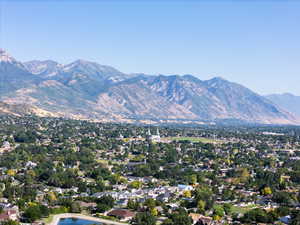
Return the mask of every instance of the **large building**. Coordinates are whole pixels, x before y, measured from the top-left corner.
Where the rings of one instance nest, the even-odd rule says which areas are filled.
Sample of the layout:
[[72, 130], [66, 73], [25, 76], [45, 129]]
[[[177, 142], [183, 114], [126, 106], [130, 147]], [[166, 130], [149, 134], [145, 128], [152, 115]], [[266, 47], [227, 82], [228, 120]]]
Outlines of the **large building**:
[[158, 127], [157, 130], [156, 135], [152, 135], [150, 129], [151, 128], [149, 128], [146, 135], [146, 139], [151, 142], [160, 142], [160, 135]]

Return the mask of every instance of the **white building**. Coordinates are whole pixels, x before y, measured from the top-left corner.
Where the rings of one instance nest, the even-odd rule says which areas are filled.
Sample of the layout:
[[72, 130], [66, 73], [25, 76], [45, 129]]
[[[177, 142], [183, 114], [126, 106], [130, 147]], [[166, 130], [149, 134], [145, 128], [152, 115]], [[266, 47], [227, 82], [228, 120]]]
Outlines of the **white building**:
[[160, 135], [158, 127], [157, 130], [156, 135], [152, 135], [150, 129], [148, 129], [148, 131], [146, 135], [146, 139], [151, 142], [160, 142]]

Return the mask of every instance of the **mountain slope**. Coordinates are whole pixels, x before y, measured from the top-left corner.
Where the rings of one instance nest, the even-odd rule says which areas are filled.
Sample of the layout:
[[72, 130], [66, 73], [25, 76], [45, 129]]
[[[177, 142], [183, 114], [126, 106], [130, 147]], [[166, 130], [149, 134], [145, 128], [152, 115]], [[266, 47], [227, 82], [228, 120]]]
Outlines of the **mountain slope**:
[[46, 60], [42, 61], [38, 60], [34, 60], [27, 62], [23, 63], [26, 69], [33, 74], [37, 75], [40, 77], [51, 77], [57, 75], [62, 68], [62, 65], [54, 61], [50, 60]]
[[108, 109], [109, 111], [114, 113], [118, 113], [126, 117], [140, 119], [144, 118], [161, 119], [196, 119], [199, 117], [179, 104], [177, 104], [167, 99], [151, 89], [151, 87], [147, 85], [142, 77], [137, 77], [112, 85], [106, 92], [102, 93], [98, 96], [97, 105], [102, 108]]
[[276, 106], [270, 101], [248, 89], [241, 85], [224, 80], [220, 78], [215, 78], [205, 82], [210, 93], [212, 93], [222, 104], [224, 110], [225, 108], [225, 112], [220, 112], [219, 116], [225, 113], [227, 118], [234, 118], [259, 122], [270, 123], [276, 121], [280, 124], [280, 121], [284, 123], [290, 120], [296, 120], [296, 118], [291, 114]]
[[236, 119], [249, 122], [261, 123], [292, 124], [299, 123], [296, 117], [267, 99], [238, 84], [219, 78], [203, 81], [191, 75], [153, 76], [141, 74], [125, 74], [111, 67], [92, 62], [81, 60], [65, 65], [50, 60], [42, 61], [37, 60], [24, 63], [19, 62], [1, 50], [0, 55], [0, 101], [14, 105], [20, 105], [25, 104], [31, 108], [32, 113], [43, 116], [59, 116], [80, 119], [87, 119], [111, 121], [145, 120], [170, 120], [180, 122], [185, 120], [194, 121], [211, 121], [227, 119]]
[[[272, 123], [272, 121], [276, 121], [276, 123], [287, 123], [298, 120], [293, 115], [281, 109], [265, 98], [240, 85], [219, 78], [215, 78], [207, 81], [202, 81], [190, 75], [182, 76], [161, 76], [143, 76], [135, 78], [131, 83], [138, 84], [136, 88], [131, 84], [126, 88], [123, 87], [125, 82], [128, 86], [128, 81], [118, 84], [117, 85], [117, 90], [123, 90], [122, 94], [119, 94], [119, 98], [129, 93], [128, 89], [138, 90], [142, 87], [154, 96], [159, 96], [157, 97], [152, 97], [149, 99], [156, 99], [163, 98], [173, 105], [180, 106], [189, 111], [193, 119], [195, 114], [198, 119], [206, 120], [225, 119], [237, 119], [254, 122], [263, 123]], [[135, 108], [133, 102], [139, 97], [137, 96], [133, 97], [135, 98], [127, 99], [122, 98], [123, 105], [128, 107]], [[140, 94], [140, 91], [135, 92]]]
[[28, 71], [27, 70], [23, 64], [17, 61], [3, 50], [0, 49], [0, 95], [5, 95], [12, 92], [17, 90], [20, 88], [22, 88], [39, 83], [41, 79], [32, 74]]
[[0, 115], [9, 115], [20, 116], [30, 114], [32, 113], [31, 108], [30, 106], [23, 105], [25, 104], [19, 105], [13, 104], [13, 105], [2, 102], [0, 102]]
[[296, 96], [289, 93], [286, 93], [282, 94], [275, 94], [264, 96], [274, 103], [279, 106], [293, 113], [298, 116], [300, 116], [300, 96]]
[[124, 80], [130, 76], [120, 72], [112, 67], [108, 66], [101, 65], [97, 63], [83, 60], [77, 60], [71, 63], [66, 65], [62, 65], [50, 60], [44, 61], [40, 61], [36, 60], [25, 63], [27, 69], [31, 72], [35, 74], [40, 77], [58, 81], [64, 85], [73, 89], [78, 92], [85, 93], [87, 98], [93, 98], [109, 85], [112, 83]]

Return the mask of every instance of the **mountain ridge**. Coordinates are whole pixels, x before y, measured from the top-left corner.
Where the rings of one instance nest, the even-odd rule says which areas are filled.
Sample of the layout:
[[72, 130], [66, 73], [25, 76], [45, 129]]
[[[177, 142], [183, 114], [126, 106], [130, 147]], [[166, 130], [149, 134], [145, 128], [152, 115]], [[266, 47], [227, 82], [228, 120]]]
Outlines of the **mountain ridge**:
[[112, 121], [145, 120], [168, 120], [213, 121], [223, 119], [235, 119], [257, 123], [266, 123], [295, 124], [299, 123], [298, 118], [262, 96], [239, 84], [231, 82], [219, 77], [208, 80], [201, 80], [192, 75], [163, 75], [125, 74], [111, 67], [84, 60], [78, 60], [64, 65], [52, 60], [35, 60], [23, 63], [19, 62], [1, 50], [0, 55], [0, 85], [0, 101], [10, 104], [26, 104], [32, 106], [35, 112], [42, 112], [49, 115], [73, 118]]
[[298, 116], [300, 116], [300, 96], [297, 96], [290, 93], [285, 93], [281, 94], [274, 94], [266, 95], [265, 97], [277, 105], [283, 108], [284, 108]]

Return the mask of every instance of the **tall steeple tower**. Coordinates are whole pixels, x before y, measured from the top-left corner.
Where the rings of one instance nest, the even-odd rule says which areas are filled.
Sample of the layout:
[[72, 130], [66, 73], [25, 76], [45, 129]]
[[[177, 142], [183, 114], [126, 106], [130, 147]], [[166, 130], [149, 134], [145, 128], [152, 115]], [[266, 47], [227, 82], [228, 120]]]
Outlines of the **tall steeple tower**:
[[146, 133], [146, 139], [147, 141], [151, 141], [151, 137], [152, 135], [151, 134], [150, 127], [148, 127], [148, 131]]

